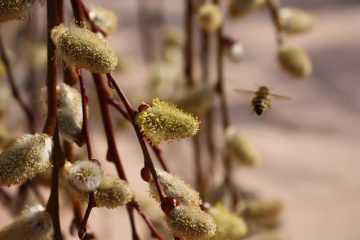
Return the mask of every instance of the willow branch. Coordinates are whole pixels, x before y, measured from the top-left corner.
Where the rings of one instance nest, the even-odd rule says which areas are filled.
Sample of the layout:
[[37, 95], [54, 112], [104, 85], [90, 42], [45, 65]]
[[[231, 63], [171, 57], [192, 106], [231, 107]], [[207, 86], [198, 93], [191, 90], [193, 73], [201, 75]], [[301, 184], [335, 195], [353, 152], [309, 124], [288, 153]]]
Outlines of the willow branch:
[[279, 45], [283, 43], [284, 41], [284, 36], [281, 25], [280, 21], [279, 8], [279, 0], [266, 0], [267, 5], [271, 15], [276, 31], [276, 40]]

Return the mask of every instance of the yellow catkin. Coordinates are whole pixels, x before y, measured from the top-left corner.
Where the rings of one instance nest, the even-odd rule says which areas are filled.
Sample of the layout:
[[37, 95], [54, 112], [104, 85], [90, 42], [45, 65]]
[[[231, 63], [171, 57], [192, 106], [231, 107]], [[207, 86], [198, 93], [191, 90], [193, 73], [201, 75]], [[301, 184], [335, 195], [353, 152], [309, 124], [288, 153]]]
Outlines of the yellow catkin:
[[226, 154], [227, 154], [232, 158], [236, 160], [241, 164], [247, 166], [256, 166], [259, 162], [259, 157], [255, 149], [250, 143], [247, 139], [237, 133], [236, 128], [232, 126], [229, 126], [226, 131], [226, 136], [225, 146]]
[[54, 27], [51, 32], [51, 37], [57, 48], [59, 56], [64, 60], [67, 65], [86, 69], [94, 73], [104, 74], [113, 71], [117, 64], [117, 58], [114, 52], [110, 47], [107, 41], [99, 37], [99, 36], [85, 28], [73, 27], [66, 28], [62, 23], [61, 25]]
[[309, 56], [306, 51], [302, 48], [301, 47], [288, 44], [283, 44], [279, 46], [278, 51], [278, 59], [283, 69], [293, 76], [302, 78], [307, 77], [312, 73], [313, 68], [311, 60]]
[[[158, 177], [159, 181], [166, 196], [173, 197], [180, 201], [182, 205], [198, 207], [202, 204], [202, 200], [201, 200], [198, 192], [194, 190], [191, 186], [187, 184], [179, 177], [173, 175], [164, 171], [158, 169], [156, 170]], [[160, 202], [160, 200], [155, 184], [152, 179], [149, 184], [150, 188], [150, 193], [153, 198]]]
[[282, 201], [278, 199], [251, 199], [246, 202], [244, 212], [243, 210], [243, 215], [249, 224], [259, 227], [260, 226], [268, 227], [270, 228], [279, 224], [282, 211], [284, 207]]
[[264, 6], [265, 2], [264, 0], [231, 0], [229, 6], [228, 4], [228, 9], [229, 17], [234, 19], [242, 17], [247, 15], [248, 14], [261, 7]]
[[247, 235], [248, 229], [245, 221], [241, 218], [233, 214], [226, 208], [222, 204], [218, 204], [214, 207], [212, 207], [207, 211], [213, 218], [216, 224], [216, 236], [212, 240], [238, 240], [242, 239]]
[[198, 14], [198, 18], [201, 26], [205, 31], [209, 32], [213, 32], [218, 29], [221, 25], [223, 20], [223, 16], [221, 11], [217, 5], [212, 3], [206, 3], [200, 7]]
[[26, 18], [28, 15], [32, 5], [34, 2], [34, 0], [1, 0], [0, 3], [0, 23], [2, 22], [6, 22], [12, 20], [20, 20]]
[[170, 230], [174, 235], [174, 236], [188, 240], [208, 240], [212, 238], [215, 234], [216, 229], [216, 225], [212, 217], [197, 207], [192, 207], [181, 205], [174, 208], [166, 218]]
[[118, 18], [116, 14], [112, 11], [108, 9], [101, 7], [94, 7], [90, 9], [89, 15], [90, 19], [94, 22], [96, 26], [100, 28], [103, 31], [108, 34], [112, 34], [116, 29], [118, 24]]
[[149, 108], [144, 111], [140, 112], [136, 120], [141, 129], [141, 131], [145, 136], [152, 144], [156, 146], [165, 141], [176, 140], [187, 138], [193, 136], [198, 132], [200, 123], [197, 118], [189, 114], [185, 113], [181, 110], [172, 105], [161, 101], [157, 98], [152, 100], [152, 104]]
[[182, 48], [185, 44], [185, 36], [183, 30], [179, 28], [172, 26], [170, 28], [170, 26], [162, 29], [162, 40], [165, 47], [173, 47]]
[[[97, 207], [115, 208], [126, 204], [131, 201], [134, 197], [134, 193], [130, 188], [127, 182], [112, 175], [113, 174], [104, 173], [100, 186], [98, 186], [94, 192], [94, 195]], [[88, 192], [79, 191], [69, 179], [69, 167], [71, 167], [71, 163], [66, 162], [62, 176], [62, 183], [65, 189], [71, 197], [79, 200], [83, 202], [88, 202]]]
[[195, 113], [202, 113], [207, 111], [208, 109], [212, 107], [214, 100], [215, 94], [214, 89], [210, 86], [203, 84], [201, 84], [189, 90], [186, 95], [182, 98], [176, 101], [176, 105], [188, 112]]
[[312, 29], [314, 25], [315, 21], [315, 18], [309, 13], [303, 10], [294, 8], [281, 8], [279, 12], [279, 20], [281, 27], [283, 31], [290, 34], [303, 33], [308, 31]]
[[50, 157], [52, 149], [52, 138], [45, 134], [36, 134], [36, 135], [26, 134], [18, 139], [0, 154], [0, 186], [8, 186], [23, 183], [30, 179], [34, 178], [38, 174], [47, 170], [50, 166]]
[[53, 227], [51, 217], [47, 211], [40, 205], [36, 205], [26, 210], [11, 223], [0, 230], [0, 240], [53, 240]]

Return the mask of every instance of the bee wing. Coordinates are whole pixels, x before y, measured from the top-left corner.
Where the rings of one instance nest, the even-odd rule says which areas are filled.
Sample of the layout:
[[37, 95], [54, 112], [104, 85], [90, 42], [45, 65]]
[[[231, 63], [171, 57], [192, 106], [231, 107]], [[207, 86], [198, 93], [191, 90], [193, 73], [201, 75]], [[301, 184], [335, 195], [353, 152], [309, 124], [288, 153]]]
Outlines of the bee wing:
[[240, 89], [234, 89], [234, 91], [235, 91], [239, 94], [245, 96], [252, 96], [257, 93], [255, 91]]
[[289, 100], [292, 98], [285, 96], [274, 94], [269, 94], [273, 99], [280, 100]]

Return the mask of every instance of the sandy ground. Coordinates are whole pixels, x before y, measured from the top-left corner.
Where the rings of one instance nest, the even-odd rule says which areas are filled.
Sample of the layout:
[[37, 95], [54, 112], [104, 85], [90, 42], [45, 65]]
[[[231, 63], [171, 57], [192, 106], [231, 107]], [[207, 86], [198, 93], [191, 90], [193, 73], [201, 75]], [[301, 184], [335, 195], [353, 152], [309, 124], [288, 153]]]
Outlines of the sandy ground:
[[[256, 170], [241, 170], [237, 172], [236, 181], [269, 197], [280, 197], [287, 203], [284, 219], [284, 239], [299, 240], [360, 240], [360, 230], [358, 226], [360, 219], [360, 176], [358, 172], [360, 165], [360, 96], [359, 92], [360, 22], [360, 4], [356, 1], [290, 1], [286, 4], [307, 8], [317, 16], [317, 25], [313, 32], [303, 36], [287, 38], [289, 41], [301, 44], [308, 50], [313, 59], [315, 70], [313, 76], [306, 80], [298, 80], [290, 78], [280, 70], [275, 60], [275, 44], [273, 30], [267, 13], [261, 12], [254, 14], [242, 21], [229, 23], [226, 28], [226, 32], [240, 39], [246, 47], [246, 58], [240, 65], [227, 64], [226, 69], [227, 88], [231, 113], [231, 120], [254, 144], [262, 156], [262, 162]], [[122, 1], [104, 1], [104, 6], [111, 7], [121, 15], [121, 27], [115, 36], [110, 39], [111, 43], [120, 53], [129, 58], [132, 64], [131, 71], [122, 79], [125, 90], [138, 96], [137, 103], [147, 98], [146, 73], [140, 52], [135, 11], [136, 1]], [[119, 239], [123, 240], [130, 239], [129, 226], [124, 209], [110, 211], [96, 208], [89, 223], [101, 239], [111, 240]], [[131, 130], [118, 135], [118, 143], [131, 184], [140, 198], [148, 196], [146, 187], [138, 175], [142, 160], [139, 147]], [[233, 88], [255, 89], [257, 84], [263, 84], [271, 87], [277, 93], [291, 96], [292, 100], [285, 103], [275, 103], [272, 109], [263, 117], [252, 116], [248, 99], [240, 97], [234, 93]], [[188, 142], [164, 145], [164, 155], [175, 172], [191, 182], [191, 149]], [[164, 1], [166, 8], [166, 21], [172, 24], [181, 24], [181, 1], [168, 1]], [[95, 155], [102, 160], [106, 148], [101, 125], [93, 121], [94, 131], [90, 132], [96, 141]], [[1, 211], [1, 226], [10, 221], [8, 213]], [[68, 227], [69, 215], [63, 222], [64, 229]], [[111, 164], [103, 164], [110, 170]]]

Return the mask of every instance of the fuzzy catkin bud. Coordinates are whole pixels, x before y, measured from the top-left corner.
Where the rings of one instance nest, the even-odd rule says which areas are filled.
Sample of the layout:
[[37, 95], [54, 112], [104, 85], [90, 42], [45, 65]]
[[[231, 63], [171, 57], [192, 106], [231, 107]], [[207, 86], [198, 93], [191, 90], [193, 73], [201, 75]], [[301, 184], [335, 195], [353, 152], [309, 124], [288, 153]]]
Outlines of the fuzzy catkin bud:
[[[187, 184], [179, 177], [173, 175], [164, 171], [156, 169], [157, 175], [163, 191], [166, 196], [175, 198], [181, 202], [181, 204], [188, 206], [198, 207], [202, 204], [202, 200], [201, 200], [198, 192], [194, 190], [191, 186]], [[160, 200], [157, 190], [156, 185], [152, 179], [149, 183], [151, 196], [159, 202]]]
[[174, 47], [181, 48], [184, 46], [185, 42], [185, 36], [183, 30], [179, 29], [181, 28], [173, 27], [167, 27], [163, 29], [162, 30], [162, 36], [163, 40], [162, 40], [165, 47]]
[[292, 34], [301, 33], [309, 31], [314, 25], [315, 21], [314, 17], [309, 13], [305, 11], [300, 9], [290, 8], [281, 8], [279, 12], [279, 20], [282, 30], [287, 33]]
[[117, 66], [117, 58], [114, 52], [110, 47], [107, 41], [99, 37], [99, 36], [85, 28], [73, 27], [67, 28], [62, 24], [53, 28], [51, 32], [51, 37], [61, 58], [65, 61], [67, 65], [86, 69], [92, 72], [101, 74], [110, 73]]
[[243, 213], [244, 218], [251, 224], [254, 225], [267, 227], [271, 227], [275, 226], [279, 224], [282, 211], [284, 207], [282, 201], [278, 199], [250, 199], [246, 204], [245, 209]]
[[81, 161], [78, 161], [73, 164], [69, 170], [69, 179], [72, 184], [81, 191], [86, 192], [90, 192], [96, 190], [97, 188], [101, 183], [103, 175], [102, 171], [99, 165], [98, 164], [91, 161], [85, 160]]
[[213, 105], [215, 94], [214, 89], [210, 86], [203, 84], [201, 84], [189, 90], [189, 92], [182, 98], [176, 101], [176, 105], [188, 112], [195, 113], [201, 113], [205, 112]]
[[118, 18], [116, 14], [112, 11], [101, 7], [95, 7], [90, 10], [89, 15], [90, 18], [95, 24], [98, 27], [107, 34], [111, 34], [116, 30], [118, 23]]
[[82, 132], [83, 120], [82, 102], [80, 93], [74, 88], [69, 86], [65, 83], [61, 83], [57, 86], [58, 104], [58, 121], [60, 133], [62, 134], [65, 139], [71, 142], [80, 142], [83, 136]]
[[223, 19], [222, 13], [217, 5], [212, 3], [206, 3], [200, 7], [198, 14], [198, 18], [201, 26], [205, 31], [209, 32], [213, 32], [219, 28], [221, 26]]
[[0, 230], [0, 239], [3, 240], [49, 240], [53, 239], [53, 227], [51, 217], [47, 211], [40, 205], [36, 205], [27, 210], [26, 210], [11, 223]]
[[250, 13], [258, 8], [263, 6], [265, 1], [263, 0], [231, 0], [230, 4], [228, 6], [228, 12], [230, 17], [236, 19], [234, 18], [239, 18], [244, 16]]
[[255, 149], [254, 148], [247, 139], [243, 137], [238, 134], [235, 127], [231, 126], [227, 128], [226, 133], [226, 142], [225, 140], [226, 153], [231, 157], [235, 159], [241, 164], [247, 166], [253, 166], [257, 165], [259, 161], [259, 157]]
[[152, 99], [152, 105], [147, 109], [139, 113], [136, 120], [138, 125], [140, 126], [141, 131], [144, 135], [152, 144], [156, 146], [165, 141], [176, 140], [187, 138], [193, 136], [198, 132], [200, 123], [198, 119], [189, 114], [185, 113], [181, 110], [165, 102], [160, 101], [158, 98]]
[[243, 44], [237, 41], [230, 45], [225, 48], [226, 55], [230, 61], [235, 62], [233, 63], [237, 63], [239, 62], [244, 58], [244, 54], [245, 50]]
[[212, 217], [197, 207], [192, 207], [181, 205], [174, 208], [166, 218], [168, 226], [171, 231], [176, 237], [183, 238], [189, 240], [207, 240], [214, 236], [216, 229], [216, 225]]
[[284, 70], [288, 72], [290, 74], [296, 77], [307, 77], [312, 73], [312, 69], [313, 69], [311, 60], [307, 53], [304, 49], [300, 47], [287, 44], [283, 44], [279, 46], [278, 51], [278, 59], [280, 63]]
[[216, 235], [213, 240], [237, 240], [241, 239], [246, 236], [248, 230], [245, 221], [241, 218], [233, 214], [226, 208], [220, 204], [218, 204], [214, 207], [212, 207], [207, 211], [213, 218], [216, 224]]
[[19, 20], [23, 19], [27, 17], [32, 5], [34, 2], [34, 0], [1, 0], [0, 3], [0, 23], [2, 22], [6, 22], [12, 20]]
[[33, 178], [38, 174], [45, 171], [50, 165], [50, 157], [52, 149], [52, 138], [46, 134], [34, 134], [36, 135], [26, 134], [19, 138], [0, 154], [0, 186], [8, 186], [21, 183]]
[[[130, 188], [127, 182], [105, 172], [100, 185], [94, 191], [94, 196], [97, 208], [98, 207], [115, 208], [126, 204], [132, 200], [134, 196], [133, 192]], [[79, 200], [83, 202], [87, 202], [89, 196], [87, 192], [79, 191], [69, 179], [69, 171], [72, 165], [71, 163], [67, 162], [62, 173], [62, 183], [65, 189], [71, 197]]]
[[127, 182], [114, 176], [110, 174], [105, 174], [103, 179], [100, 185], [94, 193], [96, 203], [98, 207], [115, 208], [119, 206], [122, 206], [130, 202], [134, 198], [134, 194]]

